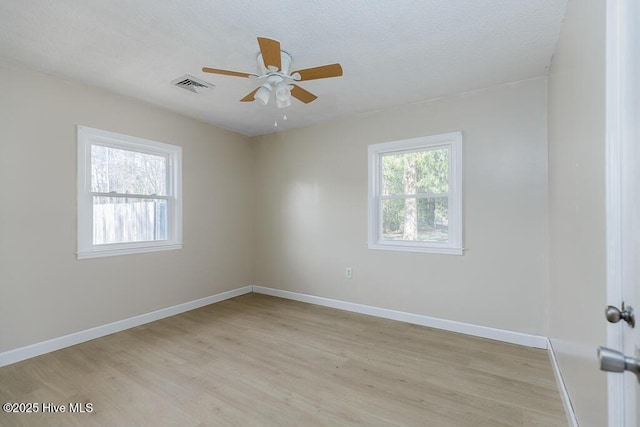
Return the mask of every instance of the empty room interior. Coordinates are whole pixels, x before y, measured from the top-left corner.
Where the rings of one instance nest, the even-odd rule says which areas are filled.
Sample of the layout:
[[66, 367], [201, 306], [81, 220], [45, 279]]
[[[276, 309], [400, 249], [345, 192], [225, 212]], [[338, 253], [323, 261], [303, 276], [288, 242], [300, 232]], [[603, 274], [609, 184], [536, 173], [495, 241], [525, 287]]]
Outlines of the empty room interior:
[[599, 369], [597, 347], [607, 344], [608, 326], [602, 313], [607, 304], [606, 124], [607, 0], [455, 0], [345, 2], [329, 0], [315, 2], [235, 0], [155, 1], [0, 1], [0, 170], [5, 198], [0, 211], [0, 425], [245, 425], [604, 426], [611, 422], [607, 374]]

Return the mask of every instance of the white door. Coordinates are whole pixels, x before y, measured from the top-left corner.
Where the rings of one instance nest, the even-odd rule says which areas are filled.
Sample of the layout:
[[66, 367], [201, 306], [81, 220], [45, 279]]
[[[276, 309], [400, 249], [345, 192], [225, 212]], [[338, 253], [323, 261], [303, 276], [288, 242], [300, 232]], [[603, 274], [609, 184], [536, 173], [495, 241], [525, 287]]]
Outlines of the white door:
[[[640, 3], [636, 0], [608, 0], [607, 23], [607, 138], [606, 147], [607, 171], [607, 304], [621, 309], [622, 303], [636, 310], [635, 316], [638, 324], [633, 328], [624, 320], [608, 326], [608, 347], [640, 361], [640, 130], [640, 31]], [[640, 373], [608, 373], [608, 406], [610, 427], [634, 427], [640, 425]]]

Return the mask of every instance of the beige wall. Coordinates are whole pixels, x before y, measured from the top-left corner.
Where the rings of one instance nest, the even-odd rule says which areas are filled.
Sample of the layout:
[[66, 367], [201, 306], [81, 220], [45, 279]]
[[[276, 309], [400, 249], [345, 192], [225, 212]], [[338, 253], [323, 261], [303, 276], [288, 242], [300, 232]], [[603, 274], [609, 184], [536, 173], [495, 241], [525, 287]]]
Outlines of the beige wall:
[[[251, 220], [253, 179], [251, 169], [251, 147], [248, 138], [127, 98], [0, 62], [0, 178], [3, 196], [0, 215], [0, 352], [5, 351], [247, 285], [251, 283], [253, 262]], [[76, 243], [76, 125], [84, 125], [183, 146], [184, 232], [184, 250], [78, 261], [75, 257]]]
[[606, 377], [599, 369], [596, 354], [597, 346], [606, 344], [606, 324], [603, 313], [606, 299], [605, 170], [605, 58], [606, 2], [598, 0], [570, 0], [549, 76], [549, 111], [550, 299], [550, 334], [566, 384], [581, 426], [606, 426]]
[[[547, 282], [547, 187], [546, 80], [542, 78], [369, 114], [349, 119], [255, 138], [257, 186], [255, 218], [258, 236], [255, 280], [257, 284], [276, 288], [519, 332], [546, 335]], [[464, 241], [467, 252], [462, 256], [367, 250], [367, 144], [458, 131], [463, 131]], [[344, 272], [346, 266], [353, 267], [353, 280], [345, 279]]]

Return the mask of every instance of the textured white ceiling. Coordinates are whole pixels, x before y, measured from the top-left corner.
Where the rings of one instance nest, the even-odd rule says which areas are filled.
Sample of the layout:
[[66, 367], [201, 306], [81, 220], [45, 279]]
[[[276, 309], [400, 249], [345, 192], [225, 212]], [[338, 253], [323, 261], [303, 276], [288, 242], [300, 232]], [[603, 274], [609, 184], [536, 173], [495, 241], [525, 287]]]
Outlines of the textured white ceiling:
[[[188, 0], [0, 0], [0, 55], [39, 70], [67, 77], [150, 102], [246, 135], [255, 135], [311, 124], [344, 116], [534, 77], [545, 74], [560, 31], [566, 0]], [[238, 101], [256, 86], [248, 79], [203, 73], [200, 69], [205, 66], [256, 73], [257, 36], [274, 37], [293, 58], [292, 70], [338, 62], [342, 64], [345, 76], [299, 83], [320, 98], [306, 105], [294, 100], [289, 108], [278, 110], [274, 102], [266, 106]], [[214, 84], [215, 88], [207, 93], [196, 94], [171, 86], [170, 81], [187, 73]]]

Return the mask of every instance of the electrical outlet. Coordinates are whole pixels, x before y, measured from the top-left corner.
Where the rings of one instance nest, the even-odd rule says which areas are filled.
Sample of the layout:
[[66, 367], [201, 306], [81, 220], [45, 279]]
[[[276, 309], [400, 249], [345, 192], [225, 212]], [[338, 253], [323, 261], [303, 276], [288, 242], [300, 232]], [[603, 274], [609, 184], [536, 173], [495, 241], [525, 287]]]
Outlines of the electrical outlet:
[[348, 279], [352, 279], [352, 269], [351, 267], [347, 267], [345, 271], [345, 277]]

